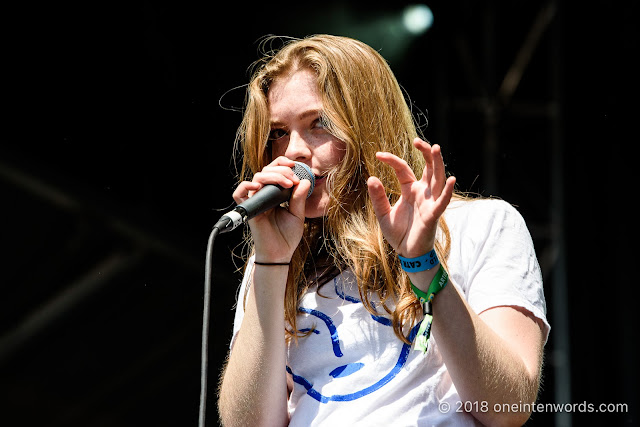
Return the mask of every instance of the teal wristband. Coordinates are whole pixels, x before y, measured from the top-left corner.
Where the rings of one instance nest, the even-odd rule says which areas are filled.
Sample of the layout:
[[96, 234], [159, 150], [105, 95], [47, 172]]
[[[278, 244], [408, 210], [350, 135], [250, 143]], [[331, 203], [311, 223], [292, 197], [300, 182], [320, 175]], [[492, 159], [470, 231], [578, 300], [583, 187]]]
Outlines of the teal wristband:
[[413, 258], [407, 258], [397, 255], [401, 262], [401, 266], [404, 271], [409, 272], [416, 272], [427, 271], [439, 264], [439, 260], [436, 253], [435, 248], [428, 253], [419, 257]]

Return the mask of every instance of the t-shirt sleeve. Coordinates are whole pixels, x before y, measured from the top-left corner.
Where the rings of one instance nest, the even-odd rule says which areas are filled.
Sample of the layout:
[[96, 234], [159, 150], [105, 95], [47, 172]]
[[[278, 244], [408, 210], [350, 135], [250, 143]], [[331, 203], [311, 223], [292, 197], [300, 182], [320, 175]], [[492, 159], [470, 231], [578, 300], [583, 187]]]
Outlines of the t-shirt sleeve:
[[544, 326], [543, 334], [545, 343], [550, 329], [546, 316], [546, 304], [544, 296], [542, 276], [531, 235], [521, 214], [511, 205], [503, 201], [489, 200], [479, 202], [478, 209], [472, 209], [473, 214], [468, 216], [467, 232], [470, 237], [467, 243], [471, 257], [468, 264], [468, 302], [477, 313], [499, 306], [517, 306], [526, 309], [543, 322]]
[[246, 297], [254, 264], [253, 263], [254, 259], [252, 256], [248, 261], [242, 281], [237, 294], [233, 330], [230, 346], [232, 348], [243, 320], [244, 316], [244, 304]]

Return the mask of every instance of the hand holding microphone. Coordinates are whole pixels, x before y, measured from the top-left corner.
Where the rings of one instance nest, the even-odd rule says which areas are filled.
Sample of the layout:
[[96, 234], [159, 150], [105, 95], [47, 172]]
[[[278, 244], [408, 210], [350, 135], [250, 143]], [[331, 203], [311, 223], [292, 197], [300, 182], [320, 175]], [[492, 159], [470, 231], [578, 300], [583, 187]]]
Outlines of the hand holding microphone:
[[[275, 172], [276, 168], [283, 166], [290, 167], [293, 174], [290, 178], [297, 177], [298, 181], [305, 179], [311, 183], [306, 195], [307, 199], [312, 193], [315, 185], [315, 176], [309, 167], [303, 163], [295, 162], [285, 158], [278, 158], [268, 167], [254, 177], [254, 182], [243, 182], [234, 193], [234, 198], [237, 202], [244, 198], [234, 209], [221, 217], [214, 227], [219, 229], [219, 233], [225, 233], [230, 231], [260, 214], [276, 207], [292, 198], [293, 188], [297, 183], [283, 174]], [[241, 193], [248, 193], [252, 187], [260, 188], [250, 198], [242, 197]], [[255, 181], [259, 178], [275, 182], [272, 184], [261, 184]]]

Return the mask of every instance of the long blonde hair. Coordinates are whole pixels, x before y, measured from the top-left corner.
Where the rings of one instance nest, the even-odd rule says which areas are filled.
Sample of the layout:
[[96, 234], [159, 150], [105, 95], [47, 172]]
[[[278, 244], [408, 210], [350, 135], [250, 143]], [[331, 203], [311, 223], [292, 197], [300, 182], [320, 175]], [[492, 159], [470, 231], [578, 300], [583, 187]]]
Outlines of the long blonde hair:
[[[289, 40], [276, 53], [267, 53], [258, 63], [249, 85], [243, 119], [237, 134], [237, 147], [243, 156], [242, 168], [239, 175], [240, 181], [248, 180], [271, 161], [268, 139], [270, 128], [268, 93], [271, 83], [281, 74], [308, 67], [317, 74], [317, 88], [323, 102], [323, 117], [331, 133], [346, 144], [344, 159], [330, 173], [327, 181], [331, 199], [326, 215], [319, 221], [307, 220], [303, 238], [292, 259], [285, 296], [285, 318], [291, 328], [286, 334], [297, 337], [296, 318], [300, 299], [314, 282], [315, 258], [320, 251], [328, 265], [336, 270], [350, 268], [357, 279], [360, 296], [367, 310], [378, 315], [371, 298], [376, 295], [392, 321], [396, 335], [407, 343], [406, 329], [414, 325], [421, 317], [421, 307], [411, 289], [407, 275], [401, 270], [397, 255], [384, 239], [370, 201], [366, 183], [370, 176], [378, 177], [386, 189], [391, 205], [398, 200], [401, 192], [394, 170], [376, 159], [375, 152], [382, 151], [393, 153], [406, 161], [418, 177], [423, 175], [424, 158], [411, 142], [419, 134], [414, 118], [395, 76], [382, 56], [366, 44], [350, 38], [326, 35], [317, 35], [302, 39]], [[442, 218], [440, 225], [444, 242], [436, 242], [436, 250], [440, 259], [446, 261], [449, 248], [449, 232]], [[251, 249], [250, 235], [245, 236]]]

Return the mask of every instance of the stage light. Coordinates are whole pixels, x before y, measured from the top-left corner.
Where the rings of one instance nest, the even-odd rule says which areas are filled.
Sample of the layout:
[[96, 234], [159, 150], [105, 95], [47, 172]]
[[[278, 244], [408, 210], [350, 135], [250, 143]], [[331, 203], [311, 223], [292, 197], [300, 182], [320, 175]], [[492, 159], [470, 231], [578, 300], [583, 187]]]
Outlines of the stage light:
[[336, 3], [331, 7], [323, 8], [316, 12], [310, 26], [306, 22], [303, 35], [315, 33], [331, 33], [355, 38], [368, 44], [380, 52], [389, 63], [396, 64], [408, 60], [405, 55], [412, 44], [418, 42], [433, 25], [434, 15], [431, 9], [425, 4], [416, 3], [408, 6], [403, 5], [396, 8], [383, 7], [379, 9], [375, 8], [368, 8], [366, 13], [347, 2]]
[[433, 23], [433, 14], [431, 10], [427, 5], [421, 4], [411, 5], [406, 7], [403, 12], [402, 21], [405, 28], [409, 33], [416, 35], [422, 34], [430, 28]]

